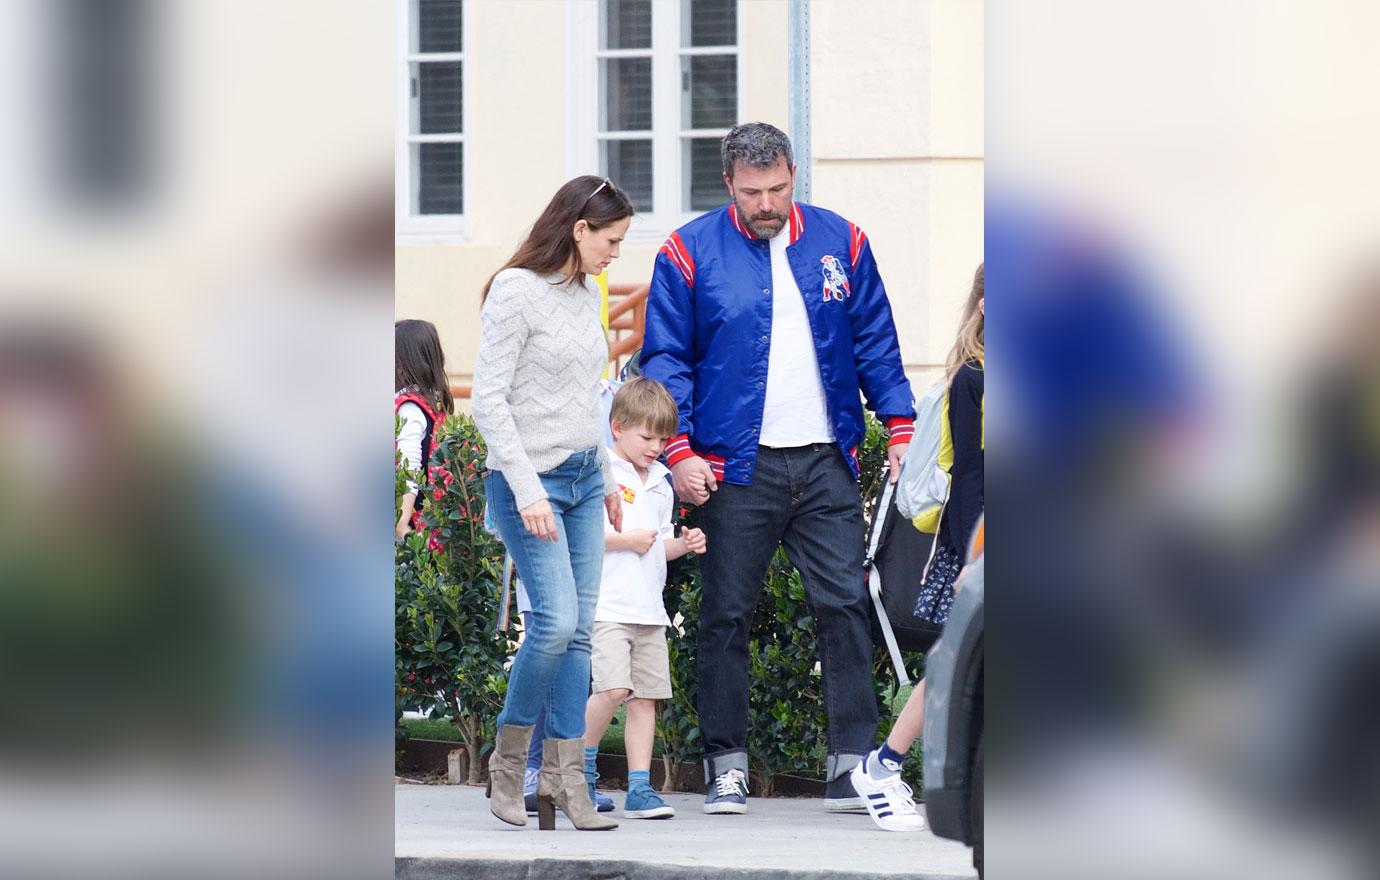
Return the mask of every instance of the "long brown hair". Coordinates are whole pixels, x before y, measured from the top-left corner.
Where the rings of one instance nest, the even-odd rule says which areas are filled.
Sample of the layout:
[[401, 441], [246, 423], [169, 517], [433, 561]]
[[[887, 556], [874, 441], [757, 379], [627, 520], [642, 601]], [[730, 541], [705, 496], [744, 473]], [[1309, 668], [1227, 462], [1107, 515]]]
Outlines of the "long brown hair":
[[454, 404], [445, 372], [444, 355], [436, 328], [430, 321], [406, 319], [395, 322], [395, 382], [398, 389], [414, 388], [431, 402], [435, 408], [449, 414], [454, 414]]
[[985, 357], [984, 313], [980, 305], [984, 297], [984, 264], [980, 263], [976, 270], [971, 291], [965, 306], [958, 337], [949, 355], [946, 366], [946, 379], [950, 382], [964, 363], [982, 363]]
[[564, 271], [573, 261], [575, 268], [564, 283], [584, 281], [584, 273], [580, 270], [577, 247], [573, 232], [574, 225], [582, 218], [594, 231], [635, 214], [627, 195], [609, 179], [591, 175], [583, 175], [568, 181], [555, 194], [535, 223], [526, 239], [503, 265], [484, 285], [481, 302], [486, 299], [494, 278], [499, 272], [511, 268], [522, 268], [543, 275]]

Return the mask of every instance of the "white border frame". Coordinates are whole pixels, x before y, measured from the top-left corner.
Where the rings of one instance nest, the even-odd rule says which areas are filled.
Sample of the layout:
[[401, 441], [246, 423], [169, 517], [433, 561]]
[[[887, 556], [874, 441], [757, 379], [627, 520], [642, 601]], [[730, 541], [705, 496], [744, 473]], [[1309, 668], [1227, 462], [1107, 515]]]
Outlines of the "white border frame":
[[[447, 136], [445, 142], [458, 142], [465, 145], [462, 175], [462, 196], [465, 212], [461, 214], [439, 215], [421, 215], [412, 213], [413, 166], [412, 144], [427, 140], [426, 136], [413, 136], [411, 132], [411, 65], [418, 57], [410, 50], [416, 0], [395, 0], [395, 76], [396, 82], [395, 116], [395, 237], [398, 241], [421, 243], [430, 242], [453, 243], [469, 241], [473, 171], [469, 146], [472, 129], [470, 92], [472, 79], [473, 15], [474, 0], [465, 0], [462, 9], [462, 52], [450, 54], [462, 62], [462, 133], [459, 138]], [[442, 61], [448, 55], [432, 53], [428, 58]]]

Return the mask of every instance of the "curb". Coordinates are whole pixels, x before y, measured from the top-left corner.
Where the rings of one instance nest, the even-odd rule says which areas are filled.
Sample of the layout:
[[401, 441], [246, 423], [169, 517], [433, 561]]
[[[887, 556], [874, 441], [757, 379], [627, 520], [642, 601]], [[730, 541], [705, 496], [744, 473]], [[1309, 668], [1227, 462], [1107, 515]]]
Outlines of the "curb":
[[397, 857], [395, 861], [395, 880], [538, 880], [897, 880], [903, 876], [917, 880], [972, 880], [971, 876], [939, 874], [908, 874], [831, 871], [800, 871], [784, 869], [746, 869], [709, 865], [702, 866], [663, 864], [631, 860], [595, 859], [481, 859]]

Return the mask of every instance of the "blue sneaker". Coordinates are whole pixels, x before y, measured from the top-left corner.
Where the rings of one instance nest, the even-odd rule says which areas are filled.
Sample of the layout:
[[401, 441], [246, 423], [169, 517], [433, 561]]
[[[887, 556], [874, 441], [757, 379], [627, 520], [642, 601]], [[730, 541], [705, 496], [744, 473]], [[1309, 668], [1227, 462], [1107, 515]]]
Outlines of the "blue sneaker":
[[596, 790], [595, 782], [587, 781], [586, 785], [591, 801], [595, 806], [597, 812], [610, 812], [614, 810], [614, 803], [611, 798]]
[[639, 785], [629, 790], [625, 802], [623, 814], [625, 818], [644, 819], [661, 819], [673, 817], [675, 813], [674, 809], [663, 801], [657, 792], [648, 786]]
[[527, 768], [524, 775], [524, 792], [525, 812], [530, 815], [536, 815], [538, 811], [537, 802], [537, 789], [539, 769]]

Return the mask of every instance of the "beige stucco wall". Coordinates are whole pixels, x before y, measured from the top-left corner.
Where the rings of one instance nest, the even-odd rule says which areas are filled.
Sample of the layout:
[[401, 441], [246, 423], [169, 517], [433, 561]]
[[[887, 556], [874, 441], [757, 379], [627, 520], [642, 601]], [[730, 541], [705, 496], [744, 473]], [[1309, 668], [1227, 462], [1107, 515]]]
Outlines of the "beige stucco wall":
[[954, 338], [960, 310], [983, 250], [983, 5], [981, 0], [871, 0], [865, 4], [840, 0], [813, 0], [811, 7], [813, 201], [847, 216], [868, 234], [891, 299], [907, 371], [919, 381], [936, 374]]
[[[982, 0], [812, 0], [813, 201], [851, 218], [868, 232], [892, 297], [907, 370], [920, 377], [942, 361], [956, 327], [957, 313], [982, 250]], [[396, 309], [398, 316], [425, 318], [438, 324], [453, 381], [468, 380], [477, 346], [480, 286], [511, 250], [566, 175], [563, 102], [589, 99], [565, 92], [565, 17], [551, 1], [551, 15], [533, 15], [533, 3], [472, 0], [468, 140], [470, 237], [465, 243], [398, 243]], [[771, 122], [789, 131], [787, 0], [751, 0], [743, 5], [743, 118]], [[659, 239], [630, 242], [610, 271], [611, 283], [643, 283], [649, 278]], [[522, 34], [523, 52], [512, 51], [514, 34]]]

